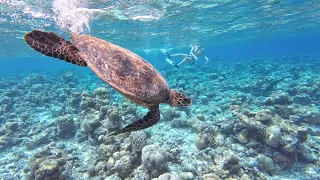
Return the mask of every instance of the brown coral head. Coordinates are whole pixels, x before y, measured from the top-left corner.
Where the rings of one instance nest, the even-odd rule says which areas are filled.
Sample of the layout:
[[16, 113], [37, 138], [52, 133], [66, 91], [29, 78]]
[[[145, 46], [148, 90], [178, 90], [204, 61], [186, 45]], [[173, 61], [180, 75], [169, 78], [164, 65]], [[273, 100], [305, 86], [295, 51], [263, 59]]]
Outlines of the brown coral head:
[[307, 141], [308, 137], [308, 135], [307, 128], [300, 128], [299, 130], [298, 128], [297, 134], [297, 136], [296, 134], [299, 143], [303, 143], [303, 142]]
[[291, 169], [291, 168], [294, 164], [297, 159], [297, 157], [295, 156], [289, 156], [282, 154], [278, 152], [277, 152], [273, 154], [273, 161], [279, 165], [281, 167], [279, 168], [287, 169]]
[[292, 143], [284, 145], [285, 146], [281, 146], [283, 147], [281, 148], [284, 153], [288, 155], [292, 155], [296, 154], [297, 148], [297, 144], [294, 142], [292, 142]]
[[256, 135], [261, 138], [265, 138], [266, 136], [266, 126], [260, 123], [255, 123], [253, 126], [253, 130], [255, 134]]

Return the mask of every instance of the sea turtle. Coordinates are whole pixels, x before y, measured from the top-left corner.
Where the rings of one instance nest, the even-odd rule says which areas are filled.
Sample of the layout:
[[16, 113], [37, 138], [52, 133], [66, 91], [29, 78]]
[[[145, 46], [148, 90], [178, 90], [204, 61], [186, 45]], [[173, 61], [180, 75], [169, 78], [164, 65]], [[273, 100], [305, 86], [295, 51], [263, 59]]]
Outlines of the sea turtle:
[[170, 89], [166, 81], [156, 69], [152, 65], [136, 54], [126, 49], [106, 41], [87, 35], [71, 33], [72, 43], [66, 40], [52, 32], [45, 32], [37, 30], [25, 34], [24, 39], [31, 48], [45, 55], [60, 59], [77, 65], [90, 67], [96, 75], [130, 100], [149, 109], [149, 111], [143, 118], [138, 120], [118, 131], [108, 134], [111, 135], [117, 135], [121, 133], [134, 131], [150, 127], [158, 122], [160, 118], [159, 103], [166, 103], [172, 106], [188, 106], [192, 104], [191, 100], [187, 95]]

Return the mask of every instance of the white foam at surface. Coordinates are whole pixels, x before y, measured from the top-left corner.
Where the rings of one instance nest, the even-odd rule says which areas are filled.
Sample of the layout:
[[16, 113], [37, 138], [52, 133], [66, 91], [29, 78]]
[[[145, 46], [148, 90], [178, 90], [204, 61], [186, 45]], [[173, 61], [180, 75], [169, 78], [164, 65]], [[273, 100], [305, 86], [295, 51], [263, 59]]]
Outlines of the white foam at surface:
[[[163, 18], [165, 11], [160, 3], [153, 3], [150, 1], [124, 1], [109, 3], [98, 7], [92, 4], [98, 3], [90, 0], [55, 0], [51, 1], [41, 0], [0, 0], [0, 4], [2, 8], [7, 8], [3, 11], [9, 13], [13, 16], [17, 16], [17, 23], [19, 23], [19, 19], [24, 15], [30, 16], [36, 19], [45, 19], [54, 21], [57, 26], [62, 29], [66, 29], [72, 32], [78, 33], [82, 33], [86, 31], [90, 31], [90, 20], [102, 19], [107, 21], [111, 20], [131, 21], [129, 20], [140, 21], [155, 21]], [[98, 9], [91, 8], [89, 7], [89, 3]]]
[[72, 32], [79, 33], [81, 33], [85, 31], [84, 26], [90, 31], [89, 20], [90, 22], [91, 14], [92, 12], [87, 8], [88, 6], [89, 1], [87, 0], [54, 0], [52, 4], [53, 11], [55, 15], [55, 20], [57, 25], [62, 28], [67, 29]]
[[[127, 17], [132, 20], [147, 21], [152, 21], [161, 19], [164, 15], [165, 11], [164, 10], [160, 4], [154, 5], [156, 3], [153, 4], [153, 6], [150, 4], [136, 5], [133, 6], [125, 9], [124, 10]], [[156, 7], [152, 7], [154, 6]]]
[[23, 9], [23, 13], [28, 14], [35, 18], [39, 18], [48, 19], [50, 18], [48, 15], [38, 11], [33, 11], [30, 7], [26, 7]]
[[49, 15], [48, 15], [41, 11], [46, 11], [43, 9], [41, 9], [45, 7], [35, 7], [34, 4], [33, 4], [28, 1], [27, 2], [19, 0], [0, 0], [0, 5], [2, 5], [0, 9], [1, 9], [2, 13], [10, 13], [11, 15], [11, 17], [15, 17], [16, 19], [23, 14], [29, 15], [35, 18], [43, 19], [47, 19], [50, 18]]

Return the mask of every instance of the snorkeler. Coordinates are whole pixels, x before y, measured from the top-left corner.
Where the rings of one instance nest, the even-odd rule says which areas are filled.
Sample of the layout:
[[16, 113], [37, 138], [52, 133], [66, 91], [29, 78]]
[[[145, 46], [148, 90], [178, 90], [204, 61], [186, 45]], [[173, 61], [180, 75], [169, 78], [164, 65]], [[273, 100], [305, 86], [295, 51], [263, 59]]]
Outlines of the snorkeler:
[[197, 62], [199, 56], [200, 57], [204, 57], [204, 58], [206, 61], [207, 64], [209, 60], [204, 54], [204, 48], [201, 46], [192, 46], [192, 49], [190, 51], [190, 55], [192, 55], [196, 60]]
[[[188, 54], [179, 53], [170, 55], [169, 53], [165, 52], [166, 56], [166, 61], [170, 64], [178, 68], [182, 63], [187, 62], [191, 64], [195, 63], [198, 59], [199, 57], [203, 56], [205, 59], [207, 64], [209, 60], [204, 54], [204, 48], [201, 46], [192, 46], [189, 56]], [[177, 56], [181, 58], [183, 60], [178, 64], [177, 64], [170, 59], [173, 57], [174, 57]]]

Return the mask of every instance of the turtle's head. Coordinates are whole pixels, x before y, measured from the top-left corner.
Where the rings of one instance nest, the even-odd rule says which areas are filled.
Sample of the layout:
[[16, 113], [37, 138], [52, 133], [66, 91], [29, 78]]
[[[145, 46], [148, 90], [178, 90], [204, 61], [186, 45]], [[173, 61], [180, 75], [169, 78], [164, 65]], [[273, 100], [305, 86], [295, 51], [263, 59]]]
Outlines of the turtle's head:
[[182, 93], [172, 90], [170, 90], [170, 97], [168, 101], [168, 104], [172, 106], [188, 106], [192, 105], [192, 101], [189, 96], [186, 95]]

